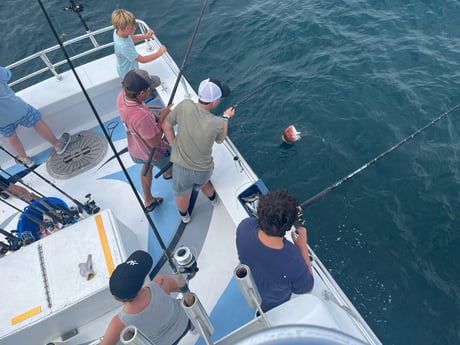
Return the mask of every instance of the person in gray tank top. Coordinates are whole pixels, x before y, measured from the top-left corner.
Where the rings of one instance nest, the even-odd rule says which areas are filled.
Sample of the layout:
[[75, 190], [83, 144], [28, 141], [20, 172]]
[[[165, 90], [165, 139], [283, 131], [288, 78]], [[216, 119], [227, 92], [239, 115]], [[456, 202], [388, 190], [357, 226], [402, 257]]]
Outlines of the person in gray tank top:
[[119, 344], [120, 334], [125, 326], [134, 325], [156, 345], [166, 345], [177, 344], [182, 337], [189, 331], [191, 324], [186, 314], [180, 305], [180, 300], [168, 296], [172, 292], [178, 292], [179, 288], [173, 278], [163, 275], [156, 275], [152, 281], [145, 281], [153, 265], [153, 260], [147, 252], [139, 250], [131, 254], [125, 262], [117, 266], [110, 278], [109, 283], [110, 291], [115, 299], [123, 303], [123, 307], [119, 314], [113, 317], [104, 335], [101, 345], [114, 345]]

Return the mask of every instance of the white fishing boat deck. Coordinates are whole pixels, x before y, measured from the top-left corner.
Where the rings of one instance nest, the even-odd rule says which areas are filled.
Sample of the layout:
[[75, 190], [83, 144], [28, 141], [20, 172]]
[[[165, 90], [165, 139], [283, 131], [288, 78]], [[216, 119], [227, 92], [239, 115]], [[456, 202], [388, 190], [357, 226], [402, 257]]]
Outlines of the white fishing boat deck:
[[[95, 215], [83, 214], [83, 219], [19, 250], [0, 257], [0, 271], [6, 282], [0, 289], [2, 300], [0, 316], [0, 343], [5, 344], [44, 344], [61, 341], [68, 345], [94, 343], [103, 335], [109, 321], [118, 311], [121, 305], [109, 295], [108, 285], [111, 269], [107, 264], [109, 255], [114, 266], [122, 261], [136, 248], [148, 250], [157, 262], [153, 272], [171, 273], [171, 269], [165, 261], [164, 251], [153, 232], [158, 231], [170, 256], [178, 246], [187, 246], [193, 251], [197, 259], [199, 271], [189, 283], [190, 290], [198, 296], [214, 324], [213, 342], [217, 344], [232, 344], [267, 326], [261, 317], [254, 319], [255, 310], [248, 306], [232, 274], [238, 263], [235, 242], [236, 226], [249, 214], [240, 198], [256, 192], [263, 193], [267, 190], [229, 139], [213, 148], [215, 167], [212, 180], [221, 201], [214, 209], [207, 198], [198, 192], [193, 210], [191, 224], [181, 224], [170, 182], [160, 177], [153, 182], [153, 193], [164, 198], [163, 203], [150, 213], [156, 229], [151, 228], [111, 148], [95, 166], [67, 179], [58, 179], [49, 174], [46, 164], [51, 152], [47, 143], [29, 129], [21, 128], [18, 132], [28, 152], [40, 165], [32, 172], [23, 174], [24, 168], [15, 164], [12, 158], [0, 152], [0, 165], [11, 174], [22, 174], [24, 183], [38, 190], [45, 195], [58, 197], [73, 206], [73, 200], [58, 192], [53, 184], [74, 198], [83, 202], [89, 192], [102, 211]], [[266, 314], [269, 327], [288, 324], [314, 325], [343, 332], [367, 344], [381, 344], [377, 338], [312, 251], [315, 283], [312, 294], [296, 296], [290, 301]], [[18, 95], [41, 111], [45, 120], [57, 135], [65, 131], [75, 136], [82, 131], [103, 132], [79, 84], [72, 71], [66, 71], [57, 78], [52, 77], [17, 92]], [[76, 68], [76, 73], [109, 134], [111, 140], [137, 191], [141, 191], [139, 179], [140, 166], [133, 163], [126, 151], [126, 140], [124, 130], [117, 113], [115, 99], [121, 88], [120, 80], [116, 74], [114, 56], [110, 54]], [[153, 62], [141, 67], [161, 77], [162, 83], [157, 90], [159, 96], [154, 102], [165, 104], [169, 98], [179, 70], [169, 55], [165, 55]], [[0, 207], [0, 227], [8, 230], [15, 229], [20, 214], [14, 209], [2, 203]], [[185, 98], [197, 99], [193, 89], [184, 78], [177, 91], [174, 104]], [[95, 276], [89, 280], [79, 274], [78, 264], [84, 262], [90, 253], [93, 259]], [[188, 334], [179, 344], [201, 344], [205, 341], [197, 334]], [[157, 40], [136, 46], [144, 54], [152, 45], [155, 50], [161, 44]], [[21, 209], [26, 205], [21, 200], [11, 197], [8, 201]], [[104, 248], [100, 227], [101, 218], [108, 245]], [[21, 69], [21, 64], [12, 64], [13, 74]], [[43, 253], [43, 259], [36, 259], [40, 249]], [[63, 160], [77, 159], [63, 155]], [[0, 144], [9, 149], [2, 138]], [[49, 277], [45, 286], [43, 276]]]

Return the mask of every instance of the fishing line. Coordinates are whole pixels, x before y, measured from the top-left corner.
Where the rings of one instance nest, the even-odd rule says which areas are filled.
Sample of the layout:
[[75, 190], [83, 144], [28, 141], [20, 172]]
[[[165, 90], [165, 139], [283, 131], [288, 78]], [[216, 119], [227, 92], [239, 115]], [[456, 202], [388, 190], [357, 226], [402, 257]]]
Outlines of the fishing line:
[[[282, 81], [278, 81], [267, 84], [258, 88], [245, 97], [243, 98], [232, 106], [233, 109], [235, 109], [239, 106], [247, 102], [248, 100], [261, 91], [272, 86], [276, 84], [283, 83], [288, 83], [293, 86], [296, 90], [298, 88], [297, 87], [295, 83], [289, 80], [280, 80]], [[235, 153], [236, 150], [232, 149], [234, 156], [233, 158], [236, 166], [237, 161], [238, 162], [240, 166], [242, 171], [244, 170], [241, 162], [238, 157]], [[228, 139], [226, 137], [225, 140], [229, 143]], [[233, 149], [233, 144], [232, 147]]]
[[402, 140], [398, 143], [388, 149], [354, 171], [333, 184], [302, 203], [300, 207], [305, 208], [311, 205], [318, 200], [326, 195], [331, 191], [339, 186], [343, 183], [370, 166], [385, 156], [398, 148], [405, 143], [412, 139], [419, 134], [460, 107], [460, 104], [457, 104], [446, 112], [435, 118], [431, 121]]
[[[198, 30], [207, 5], [207, 0], [204, 0], [199, 17], [198, 18], [191, 38], [186, 50], [183, 61], [176, 79], [170, 98], [168, 102], [168, 106], [172, 104], [181, 78], [182, 78], [184, 68], [189, 56]], [[154, 151], [155, 153], [155, 148], [152, 148], [149, 155], [145, 168], [143, 172], [143, 176], [146, 176], [149, 168], [153, 159]], [[173, 164], [169, 163], [165, 171]]]
[[111, 140], [108, 132], [92, 101], [75, 69], [75, 67], [58, 35], [54, 26], [41, 0], [37, 0], [54, 35], [81, 89], [102, 131], [107, 139], [110, 146], [132, 190], [134, 195], [141, 206], [152, 230], [170, 266], [174, 272], [177, 272], [177, 268], [171, 257], [171, 256], [161, 236], [152, 219], [147, 211], [133, 182], [126, 168], [117, 152], [117, 149]]
[[247, 96], [238, 102], [234, 105], [231, 107], [235, 109], [235, 108], [247, 102], [248, 100], [261, 91], [276, 84], [283, 83], [288, 83], [292, 85], [297, 89], [297, 87], [295, 83], [291, 81], [287, 80], [281, 80], [283, 81], [278, 81], [267, 84], [258, 88], [252, 92]]

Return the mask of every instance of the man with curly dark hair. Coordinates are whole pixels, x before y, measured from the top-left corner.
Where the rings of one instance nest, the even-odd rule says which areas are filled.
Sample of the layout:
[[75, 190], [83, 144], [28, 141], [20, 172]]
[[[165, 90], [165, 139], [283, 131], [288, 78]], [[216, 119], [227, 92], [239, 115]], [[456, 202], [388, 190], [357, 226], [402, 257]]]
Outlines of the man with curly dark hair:
[[303, 294], [311, 291], [314, 283], [307, 243], [307, 230], [302, 224], [291, 231], [292, 243], [285, 238], [285, 233], [291, 229], [298, 216], [298, 203], [295, 197], [286, 190], [279, 190], [270, 192], [260, 197], [257, 209], [257, 218], [251, 217], [244, 219], [237, 228], [236, 241], [238, 255], [241, 263], [249, 266], [262, 300], [261, 306], [263, 311], [267, 311], [289, 300], [292, 294]]

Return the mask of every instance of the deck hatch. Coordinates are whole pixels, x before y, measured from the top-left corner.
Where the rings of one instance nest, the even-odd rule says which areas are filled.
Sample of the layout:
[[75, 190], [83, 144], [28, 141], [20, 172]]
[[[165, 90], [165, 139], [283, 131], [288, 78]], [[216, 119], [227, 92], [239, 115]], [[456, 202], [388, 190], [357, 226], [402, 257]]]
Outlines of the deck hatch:
[[53, 151], [48, 160], [46, 165], [49, 175], [57, 179], [68, 179], [86, 171], [98, 165], [106, 155], [108, 147], [106, 140], [102, 135], [91, 131], [83, 131], [71, 136], [70, 142], [65, 152], [61, 155], [57, 155], [57, 153]]

